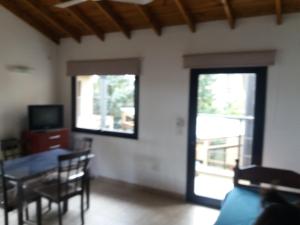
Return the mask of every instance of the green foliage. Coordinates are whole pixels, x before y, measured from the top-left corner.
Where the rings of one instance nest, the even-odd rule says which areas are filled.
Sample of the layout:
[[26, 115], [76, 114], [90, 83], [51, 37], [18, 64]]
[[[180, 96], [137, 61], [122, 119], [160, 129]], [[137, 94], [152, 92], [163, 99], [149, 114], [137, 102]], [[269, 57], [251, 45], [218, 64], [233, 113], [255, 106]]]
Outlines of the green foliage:
[[121, 108], [126, 107], [134, 107], [134, 87], [135, 89], [134, 83], [135, 81], [134, 76], [106, 76], [105, 79], [101, 78], [94, 84], [94, 114], [101, 114], [101, 86], [106, 83], [107, 89], [106, 97], [107, 101], [106, 110], [108, 115], [112, 115], [114, 118], [115, 128], [119, 128], [121, 121]]
[[121, 108], [124, 107], [134, 107], [134, 79], [128, 79], [128, 77], [120, 76], [107, 76], [108, 92], [108, 110], [109, 114], [111, 114], [115, 116], [121, 116]]
[[198, 98], [198, 112], [201, 113], [217, 113], [217, 108], [213, 106], [214, 96], [213, 90], [212, 89], [212, 85], [216, 80], [217, 79], [213, 76], [207, 75], [203, 75], [199, 76]]
[[230, 101], [227, 99], [223, 99], [228, 102], [227, 103], [224, 107], [215, 105], [214, 103], [216, 97], [214, 93], [213, 86], [213, 85], [216, 81], [217, 83], [218, 75], [200, 75], [199, 77], [198, 98], [198, 112], [201, 113], [213, 114], [232, 115], [243, 115], [242, 111], [243, 107], [242, 108], [241, 102], [235, 101]]
[[100, 90], [101, 85], [100, 80], [101, 82], [100, 78], [98, 81], [93, 84], [93, 112], [95, 115], [99, 115], [101, 112], [101, 108], [100, 104], [101, 96]]
[[233, 115], [238, 116], [242, 115], [241, 108], [238, 104], [237, 102], [228, 102], [224, 109], [224, 115]]

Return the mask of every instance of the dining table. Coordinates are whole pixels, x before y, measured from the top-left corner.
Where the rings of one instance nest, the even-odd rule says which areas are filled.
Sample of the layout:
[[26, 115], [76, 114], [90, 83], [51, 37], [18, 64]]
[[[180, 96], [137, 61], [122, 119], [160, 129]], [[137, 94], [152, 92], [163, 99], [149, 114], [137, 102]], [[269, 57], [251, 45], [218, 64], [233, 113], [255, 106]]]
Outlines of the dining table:
[[35, 154], [29, 155], [15, 159], [5, 161], [4, 164], [5, 178], [15, 183], [16, 183], [17, 189], [17, 201], [18, 221], [18, 225], [23, 225], [24, 221], [23, 220], [24, 190], [24, 183], [31, 180], [42, 176], [52, 171], [55, 171], [58, 167], [58, 157], [62, 155], [66, 155], [71, 153], [71, 150], [59, 148]]

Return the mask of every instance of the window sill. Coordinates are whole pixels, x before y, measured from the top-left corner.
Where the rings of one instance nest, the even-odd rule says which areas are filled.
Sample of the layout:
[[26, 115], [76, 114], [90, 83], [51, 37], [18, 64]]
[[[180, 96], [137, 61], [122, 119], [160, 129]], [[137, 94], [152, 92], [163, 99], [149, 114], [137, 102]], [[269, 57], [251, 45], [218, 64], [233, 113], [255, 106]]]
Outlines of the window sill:
[[73, 126], [72, 130], [73, 132], [77, 132], [90, 134], [106, 136], [115, 137], [131, 139], [135, 139], [136, 140], [138, 139], [138, 135], [136, 133], [132, 134], [117, 132], [104, 131], [94, 130], [85, 129], [79, 128], [74, 128]]

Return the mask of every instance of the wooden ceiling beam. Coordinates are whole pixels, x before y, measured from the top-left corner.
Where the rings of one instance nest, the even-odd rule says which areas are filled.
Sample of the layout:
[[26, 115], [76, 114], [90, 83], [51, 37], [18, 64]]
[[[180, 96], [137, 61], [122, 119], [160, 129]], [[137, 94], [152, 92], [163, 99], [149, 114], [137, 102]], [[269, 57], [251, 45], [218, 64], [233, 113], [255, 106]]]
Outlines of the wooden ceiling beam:
[[89, 30], [96, 35], [99, 39], [103, 41], [105, 40], [105, 36], [104, 32], [91, 21], [79, 8], [78, 6], [72, 6], [74, 7], [67, 8], [68, 12], [79, 21]]
[[283, 19], [282, 18], [282, 0], [275, 0], [275, 5], [276, 17], [276, 21], [278, 25], [282, 24]]
[[177, 7], [186, 23], [189, 27], [192, 32], [195, 32], [196, 30], [196, 24], [193, 19], [191, 15], [188, 11], [186, 7], [183, 2], [183, 0], [174, 0]]
[[51, 13], [47, 8], [42, 5], [39, 1], [35, 1], [34, 3], [30, 0], [22, 0], [23, 3], [29, 7], [35, 12], [45, 19], [53, 26], [64, 32], [69, 34], [73, 39], [79, 43], [81, 42], [81, 36], [73, 30], [62, 25], [62, 22], [56, 18], [56, 16]]
[[61, 43], [60, 42], [60, 37], [56, 34], [54, 33], [50, 30], [43, 24], [38, 20], [33, 18], [33, 16], [29, 14], [19, 7], [19, 5], [15, 2], [17, 1], [9, 0], [0, 0], [0, 4], [8, 10], [10, 11], [18, 17], [20, 18], [34, 28], [51, 40], [57, 44]]
[[229, 24], [230, 28], [233, 29], [235, 28], [235, 18], [232, 11], [231, 6], [229, 2], [229, 0], [221, 0], [221, 2], [223, 6], [225, 14]]
[[144, 18], [151, 26], [155, 33], [159, 36], [161, 35], [162, 31], [162, 27], [153, 17], [146, 6], [142, 5], [136, 5], [136, 7], [137, 9]]
[[129, 40], [131, 37], [131, 33], [127, 26], [123, 23], [122, 19], [117, 15], [109, 4], [108, 2], [103, 0], [104, 1], [94, 2], [95, 5], [101, 13], [105, 15], [108, 19], [112, 21], [117, 28], [124, 33], [124, 34]]

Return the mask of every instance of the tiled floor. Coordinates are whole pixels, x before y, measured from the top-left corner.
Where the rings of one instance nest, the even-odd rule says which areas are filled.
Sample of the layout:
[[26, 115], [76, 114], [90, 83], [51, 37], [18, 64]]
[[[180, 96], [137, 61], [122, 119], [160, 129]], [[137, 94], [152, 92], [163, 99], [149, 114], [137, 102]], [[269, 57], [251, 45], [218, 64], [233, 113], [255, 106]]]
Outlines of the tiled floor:
[[[86, 213], [86, 225], [213, 225], [217, 217], [219, 212], [215, 210], [195, 205], [185, 203], [178, 200], [139, 190], [130, 187], [113, 184], [96, 180], [94, 181], [92, 186], [91, 207]], [[75, 198], [70, 202], [69, 211], [64, 217], [64, 225], [80, 225], [79, 202], [79, 198]], [[52, 212], [43, 216], [43, 225], [57, 225], [56, 207], [53, 207]], [[16, 225], [16, 213], [11, 213], [10, 225]], [[0, 224], [3, 224], [2, 211], [0, 217]], [[33, 215], [34, 217], [34, 207], [32, 207]]]

